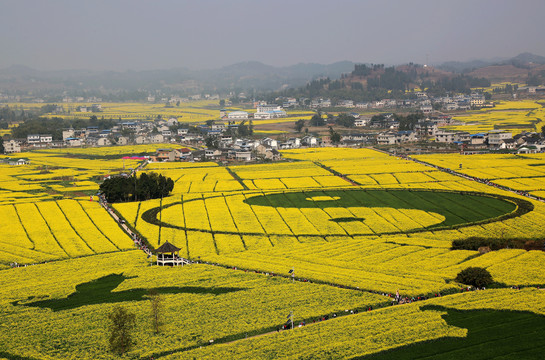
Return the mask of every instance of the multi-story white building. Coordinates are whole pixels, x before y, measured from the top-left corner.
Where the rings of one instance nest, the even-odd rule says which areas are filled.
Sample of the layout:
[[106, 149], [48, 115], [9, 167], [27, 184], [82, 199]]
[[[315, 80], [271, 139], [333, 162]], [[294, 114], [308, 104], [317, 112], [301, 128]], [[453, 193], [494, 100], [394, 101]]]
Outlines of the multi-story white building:
[[378, 134], [377, 139], [377, 144], [382, 145], [391, 145], [403, 143], [408, 142], [413, 142], [418, 140], [415, 131], [399, 131], [397, 132], [390, 132], [382, 133]]
[[485, 101], [484, 96], [475, 96], [470, 99], [470, 106], [473, 107], [481, 107], [484, 105]]
[[4, 151], [6, 153], [10, 153], [21, 152], [21, 141], [12, 139], [8, 141], [3, 141]]
[[31, 134], [27, 135], [27, 143], [31, 144], [42, 143], [50, 143], [54, 140], [52, 140], [52, 135], [48, 134]]
[[499, 146], [503, 141], [504, 140], [513, 138], [512, 137], [512, 133], [502, 130], [490, 130], [488, 134], [488, 141], [489, 145]]
[[357, 119], [355, 119], [354, 124], [357, 127], [361, 127], [369, 125], [371, 119], [366, 117], [361, 117]]
[[254, 118], [257, 119], [269, 119], [282, 117], [286, 117], [287, 113], [285, 112], [281, 106], [275, 105], [259, 105], [258, 104], [256, 113], [254, 114]]
[[232, 111], [234, 112], [229, 112], [227, 116], [229, 120], [230, 119], [248, 119], [248, 112], [242, 111]]
[[461, 141], [460, 138], [459, 134], [456, 132], [448, 132], [440, 131], [442, 132], [437, 132], [435, 135], [435, 141], [441, 143], [452, 143], [454, 142]]

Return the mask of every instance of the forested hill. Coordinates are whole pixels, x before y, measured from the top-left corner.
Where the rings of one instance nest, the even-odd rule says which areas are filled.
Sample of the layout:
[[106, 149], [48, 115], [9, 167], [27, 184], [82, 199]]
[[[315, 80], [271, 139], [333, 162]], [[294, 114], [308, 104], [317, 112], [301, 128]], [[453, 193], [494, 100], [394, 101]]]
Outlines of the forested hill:
[[457, 74], [428, 66], [409, 63], [409, 64], [389, 67], [382, 64], [355, 64], [353, 70], [349, 73], [343, 74], [337, 81], [326, 78], [317, 79], [310, 82], [305, 86], [294, 89], [289, 89], [270, 95], [272, 96], [285, 96], [314, 98], [318, 97], [329, 98], [333, 100], [344, 99], [364, 102], [389, 98], [403, 98], [409, 96], [406, 91], [418, 91], [425, 88], [428, 94], [439, 96], [452, 92], [459, 93], [470, 93], [472, 87], [490, 87], [490, 81], [484, 78], [479, 78], [467, 75]]

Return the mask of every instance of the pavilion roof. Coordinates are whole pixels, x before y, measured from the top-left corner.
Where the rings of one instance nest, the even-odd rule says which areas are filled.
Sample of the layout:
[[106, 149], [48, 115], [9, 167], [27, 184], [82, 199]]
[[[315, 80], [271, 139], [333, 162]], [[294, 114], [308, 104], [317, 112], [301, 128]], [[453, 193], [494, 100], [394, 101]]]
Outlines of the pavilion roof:
[[180, 251], [181, 249], [166, 241], [166, 242], [154, 251], [157, 253], [172, 253]]

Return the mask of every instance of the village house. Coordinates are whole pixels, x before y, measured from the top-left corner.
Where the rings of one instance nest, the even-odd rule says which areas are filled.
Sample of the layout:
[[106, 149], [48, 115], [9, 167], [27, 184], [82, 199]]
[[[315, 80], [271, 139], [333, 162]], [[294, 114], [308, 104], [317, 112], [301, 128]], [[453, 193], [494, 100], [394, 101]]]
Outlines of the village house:
[[205, 151], [204, 155], [207, 160], [212, 160], [219, 159], [222, 155], [222, 151], [218, 149], [205, 149]]
[[484, 145], [486, 142], [488, 138], [487, 134], [482, 133], [478, 133], [476, 134], [472, 134], [470, 137], [470, 145]]
[[264, 138], [259, 142], [262, 144], [267, 147], [275, 149], [279, 148], [278, 147], [278, 141], [275, 139], [270, 138], [266, 137], [268, 138]]
[[435, 134], [435, 141], [439, 143], [446, 143], [465, 142], [469, 142], [470, 140], [470, 134], [466, 132], [452, 132], [440, 131]]
[[374, 141], [374, 134], [352, 133], [341, 136], [341, 141], [345, 144], [350, 145], [348, 144], [353, 144], [370, 143], [373, 139]]
[[123, 146], [128, 145], [129, 141], [129, 138], [125, 136], [119, 136], [117, 139], [117, 144]]
[[430, 121], [423, 121], [425, 122], [420, 122], [416, 124], [414, 129], [419, 135], [424, 136], [435, 136], [438, 131], [439, 131], [438, 127], [434, 122]]
[[146, 136], [143, 135], [139, 135], [135, 137], [135, 143], [138, 144], [145, 144], [149, 143], [149, 138]]
[[149, 137], [149, 142], [152, 143], [163, 143], [165, 140], [163, 135], [158, 133], [156, 134], [151, 134]]
[[249, 161], [253, 160], [253, 156], [251, 151], [247, 151], [239, 150], [240, 151], [236, 151], [235, 156], [236, 160], [243, 161]]
[[503, 149], [512, 150], [517, 148], [517, 142], [516, 140], [511, 138], [512, 139], [506, 139], [502, 140], [499, 146], [500, 149]]
[[226, 130], [226, 126], [225, 123], [216, 121], [210, 125], [210, 128], [212, 131], [223, 132]]
[[21, 152], [21, 148], [22, 140], [10, 139], [12, 140], [7, 140], [3, 141], [4, 152], [7, 153], [16, 153]]
[[178, 160], [188, 160], [191, 158], [192, 152], [189, 148], [188, 148], [182, 147], [184, 148], [176, 149], [175, 152], [175, 158]]
[[309, 135], [305, 135], [301, 140], [301, 144], [305, 146], [314, 147], [318, 145], [318, 140], [316, 137]]
[[84, 145], [82, 139], [73, 137], [69, 137], [71, 138], [66, 138], [64, 141], [65, 145], [71, 147], [76, 147]]
[[391, 132], [381, 133], [377, 135], [377, 144], [382, 145], [392, 145], [409, 142], [413, 142], [418, 140], [415, 131], [399, 131], [397, 132]]
[[153, 156], [153, 161], [156, 161], [160, 162], [165, 161], [171, 161], [169, 162], [175, 161], [176, 157], [176, 151], [172, 149], [169, 149], [161, 148], [156, 150], [156, 153], [154, 157]]

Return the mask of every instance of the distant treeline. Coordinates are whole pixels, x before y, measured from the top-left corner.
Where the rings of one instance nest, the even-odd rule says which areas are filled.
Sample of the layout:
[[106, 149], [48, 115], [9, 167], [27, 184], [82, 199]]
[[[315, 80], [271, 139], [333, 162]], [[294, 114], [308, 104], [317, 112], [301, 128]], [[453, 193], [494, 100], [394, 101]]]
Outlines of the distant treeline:
[[87, 119], [63, 119], [58, 117], [46, 118], [39, 117], [39, 112], [33, 113], [20, 110], [13, 110], [6, 106], [0, 110], [0, 128], [7, 128], [10, 123], [20, 123], [17, 127], [12, 127], [12, 138], [25, 138], [30, 134], [51, 134], [54, 140], [62, 140], [62, 129], [71, 128], [79, 129], [91, 126], [97, 126], [99, 130], [108, 129], [114, 126], [118, 122], [115, 120], [99, 118], [94, 115]]
[[[315, 79], [305, 86], [294, 89], [287, 89], [282, 91], [263, 95], [265, 99], [272, 102], [278, 97], [293, 97], [298, 98], [305, 97], [310, 99], [319, 97], [328, 98], [334, 102], [341, 99], [366, 102], [388, 98], [399, 99], [408, 98], [414, 96], [405, 92], [417, 86], [423, 89], [426, 88], [429, 95], [442, 96], [450, 92], [459, 93], [470, 93], [472, 87], [490, 87], [490, 81], [484, 78], [477, 78], [466, 75], [444, 76], [436, 80], [432, 79], [431, 74], [420, 65], [409, 64], [407, 71], [401, 71], [393, 67], [384, 67], [383, 63], [369, 66], [364, 64], [357, 64], [351, 74], [341, 76], [340, 80], [332, 80], [328, 78]], [[361, 81], [366, 80], [366, 87]]]

